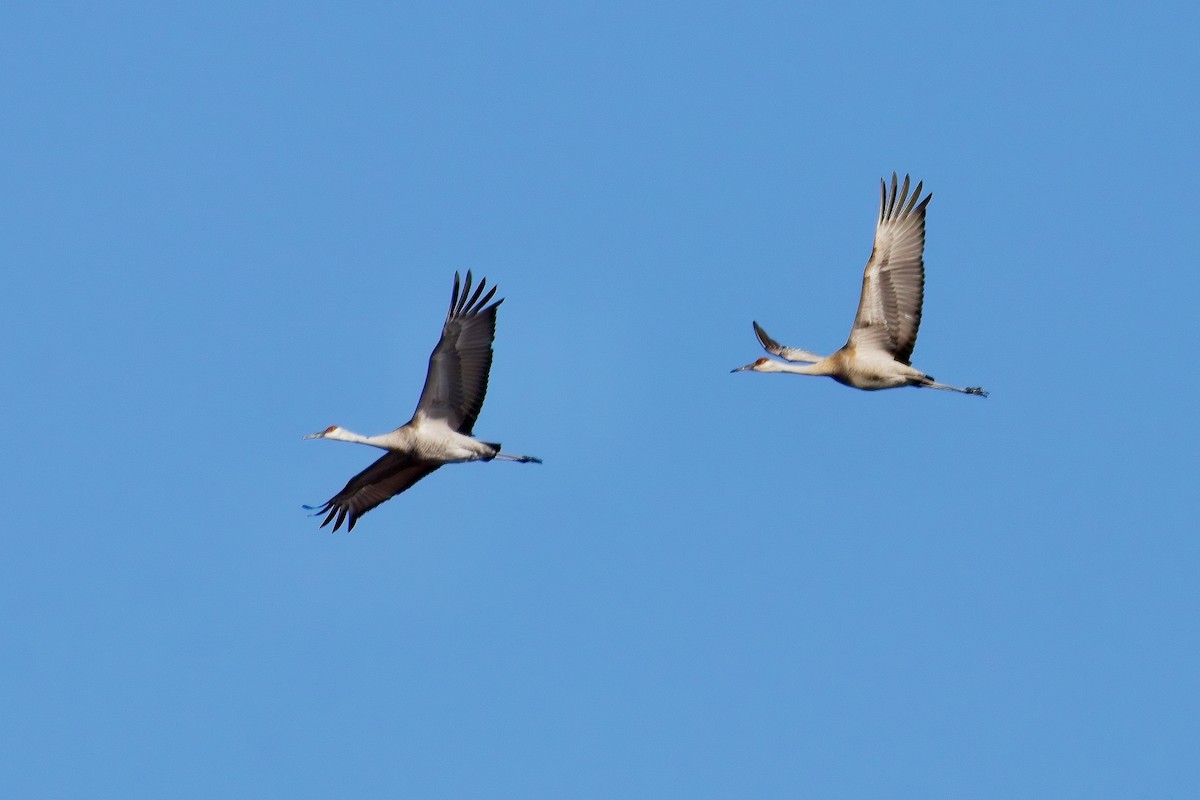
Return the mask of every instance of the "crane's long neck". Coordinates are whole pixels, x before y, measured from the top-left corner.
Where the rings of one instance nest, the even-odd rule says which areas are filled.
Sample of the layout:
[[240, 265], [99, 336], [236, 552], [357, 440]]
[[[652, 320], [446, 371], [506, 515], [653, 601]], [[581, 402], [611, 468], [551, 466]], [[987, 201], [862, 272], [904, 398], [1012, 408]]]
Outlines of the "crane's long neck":
[[782, 362], [773, 360], [767, 361], [767, 368], [760, 370], [766, 372], [776, 372], [805, 375], [829, 376], [834, 372], [828, 358], [824, 358], [812, 364]]
[[392, 441], [392, 434], [386, 434], [374, 436], [366, 436], [338, 427], [324, 434], [324, 438], [367, 445], [383, 449], [390, 449], [389, 445]]

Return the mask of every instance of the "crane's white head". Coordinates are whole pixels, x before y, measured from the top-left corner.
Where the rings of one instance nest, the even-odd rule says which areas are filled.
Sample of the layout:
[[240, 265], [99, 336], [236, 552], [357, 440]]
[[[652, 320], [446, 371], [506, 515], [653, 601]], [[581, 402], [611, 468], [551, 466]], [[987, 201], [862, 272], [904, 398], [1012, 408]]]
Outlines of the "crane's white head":
[[303, 440], [319, 438], [338, 438], [339, 433], [345, 432], [339, 426], [333, 425], [322, 431], [309, 434], [303, 437]]
[[779, 362], [763, 357], [749, 364], [731, 370], [731, 374], [741, 371], [774, 372], [780, 371], [779, 366]]

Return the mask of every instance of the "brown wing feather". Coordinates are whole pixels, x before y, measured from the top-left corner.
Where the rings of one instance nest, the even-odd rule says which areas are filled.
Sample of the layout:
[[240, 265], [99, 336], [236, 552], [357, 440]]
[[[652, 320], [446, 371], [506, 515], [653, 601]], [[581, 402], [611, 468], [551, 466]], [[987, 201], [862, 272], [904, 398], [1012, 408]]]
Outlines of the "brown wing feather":
[[322, 528], [334, 521], [334, 533], [348, 520], [348, 531], [353, 529], [359, 517], [392, 497], [405, 491], [417, 482], [437, 469], [441, 465], [419, 462], [406, 455], [390, 451], [351, 479], [341, 491], [315, 511], [315, 515], [328, 514], [322, 524]]
[[459, 433], [470, 435], [484, 402], [493, 355], [492, 344], [495, 332], [496, 312], [503, 299], [487, 305], [496, 292], [496, 286], [485, 293], [486, 279], [482, 280], [475, 292], [471, 294], [472, 277], [469, 270], [460, 291], [459, 277], [456, 273], [450, 306], [441, 337], [430, 358], [426, 380], [415, 415], [427, 420], [440, 419]]
[[893, 172], [890, 190], [881, 179], [881, 203], [873, 250], [864, 272], [862, 295], [848, 344], [858, 347], [875, 348], [889, 352], [898, 361], [909, 365], [917, 337], [922, 313], [924, 278], [923, 256], [926, 208], [933, 195], [920, 199], [923, 183], [919, 183], [909, 195], [910, 179], [907, 175], [899, 188], [897, 177]]
[[815, 363], [821, 361], [822, 357], [809, 351], [798, 348], [784, 346], [771, 337], [767, 333], [757, 322], [753, 320], [753, 328], [762, 346], [767, 352], [781, 357], [790, 362], [802, 362]]

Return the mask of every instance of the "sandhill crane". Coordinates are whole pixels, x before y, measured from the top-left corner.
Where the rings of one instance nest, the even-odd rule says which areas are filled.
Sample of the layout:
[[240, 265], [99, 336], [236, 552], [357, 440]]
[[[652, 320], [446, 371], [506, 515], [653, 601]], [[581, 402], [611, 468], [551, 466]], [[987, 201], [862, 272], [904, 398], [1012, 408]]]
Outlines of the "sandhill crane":
[[910, 197], [908, 174], [898, 192], [897, 177], [893, 172], [890, 192], [882, 178], [880, 208], [872, 253], [865, 268], [860, 302], [847, 344], [830, 356], [825, 357], [797, 348], [785, 347], [770, 337], [756, 321], [752, 325], [765, 351], [791, 362], [807, 362], [799, 365], [763, 358], [731, 371], [779, 372], [828, 376], [843, 384], [864, 390], [875, 390], [911, 386], [939, 389], [986, 397], [988, 393], [980, 387], [961, 388], [938, 383], [932, 377], [912, 367], [910, 361], [921, 319], [924, 281], [923, 255], [926, 207], [932, 198], [931, 193], [918, 203], [923, 184], [919, 182]]
[[528, 463], [541, 463], [541, 459], [531, 456], [516, 456], [502, 453], [500, 444], [480, 441], [470, 436], [484, 401], [492, 359], [496, 312], [503, 299], [487, 305], [497, 290], [494, 286], [484, 296], [485, 278], [471, 296], [472, 277], [469, 270], [460, 292], [460, 279], [456, 271], [450, 306], [440, 340], [431, 354], [426, 380], [416, 411], [408, 423], [384, 435], [362, 436], [335, 425], [302, 438], [322, 438], [365, 444], [389, 451], [349, 481], [343, 489], [321, 507], [304, 506], [318, 515], [328, 512], [321, 528], [336, 520], [332, 531], [336, 532], [346, 520], [351, 531], [359, 517], [404, 490], [445, 464], [494, 459]]

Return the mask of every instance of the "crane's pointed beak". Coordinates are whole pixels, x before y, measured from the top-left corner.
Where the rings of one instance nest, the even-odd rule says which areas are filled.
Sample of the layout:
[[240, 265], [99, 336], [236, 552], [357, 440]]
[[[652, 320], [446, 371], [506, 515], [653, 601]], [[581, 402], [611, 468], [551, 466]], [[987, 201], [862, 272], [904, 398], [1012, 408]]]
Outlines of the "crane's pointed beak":
[[754, 365], [753, 363], [751, 364], [745, 365], [734, 369], [729, 372], [733, 373], [751, 370]]
[[332, 433], [338, 430], [338, 426], [334, 425], [322, 431], [306, 435], [301, 439], [303, 440], [319, 438], [324, 438], [328, 436]]

